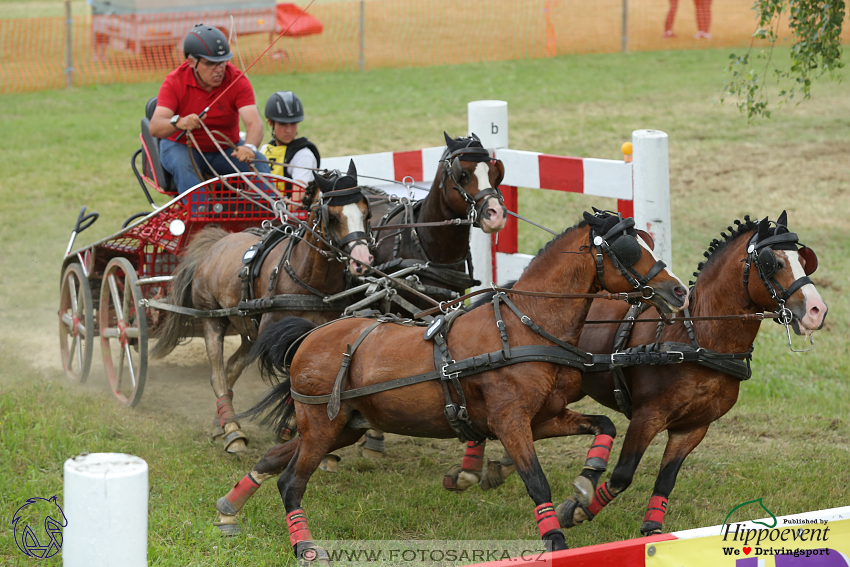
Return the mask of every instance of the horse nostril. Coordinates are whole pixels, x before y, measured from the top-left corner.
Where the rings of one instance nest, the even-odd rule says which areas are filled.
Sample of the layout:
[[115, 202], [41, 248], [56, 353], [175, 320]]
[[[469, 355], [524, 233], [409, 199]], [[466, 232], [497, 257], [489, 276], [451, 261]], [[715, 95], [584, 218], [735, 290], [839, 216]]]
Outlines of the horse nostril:
[[686, 289], [680, 286], [677, 286], [674, 291], [677, 296], [680, 297], [686, 296], [688, 292], [687, 291]]

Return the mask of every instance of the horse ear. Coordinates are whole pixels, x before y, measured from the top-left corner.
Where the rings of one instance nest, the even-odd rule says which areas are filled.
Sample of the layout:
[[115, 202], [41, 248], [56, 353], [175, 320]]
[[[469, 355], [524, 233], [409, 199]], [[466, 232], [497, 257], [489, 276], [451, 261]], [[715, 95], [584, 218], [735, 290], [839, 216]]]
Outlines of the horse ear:
[[781, 225], [787, 227], [787, 211], [783, 210], [777, 221], [776, 220], [777, 225]]
[[330, 181], [322, 175], [320, 174], [314, 176], [314, 180], [317, 186], [321, 192], [327, 192], [330, 187]]
[[355, 164], [353, 160], [354, 159], [351, 159], [347, 174], [347, 175], [351, 177], [356, 181], [357, 179], [357, 173]]
[[638, 236], [649, 246], [650, 250], [654, 250], [654, 240], [651, 234], [645, 231], [640, 229], [636, 229]]
[[444, 130], [444, 135], [447, 147], [451, 150], [454, 143], [453, 137], [452, 139]]
[[769, 237], [769, 221], [767, 217], [766, 217], [760, 221], [759, 220], [758, 226], [758, 230], [757, 234], [758, 236], [757, 240], [761, 241]]
[[589, 225], [593, 227], [594, 226], [598, 226], [598, 219], [594, 215], [589, 213], [586, 210], [583, 214], [584, 219], [587, 223]]

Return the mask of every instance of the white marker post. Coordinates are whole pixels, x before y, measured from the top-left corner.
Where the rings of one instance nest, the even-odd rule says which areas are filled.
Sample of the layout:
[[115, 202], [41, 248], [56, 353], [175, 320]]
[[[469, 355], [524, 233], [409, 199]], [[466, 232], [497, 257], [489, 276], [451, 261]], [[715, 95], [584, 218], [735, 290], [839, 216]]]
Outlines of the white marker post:
[[64, 511], [68, 524], [63, 530], [62, 554], [64, 567], [147, 567], [148, 464], [137, 456], [115, 453], [81, 454], [64, 462]]
[[[489, 150], [508, 148], [508, 105], [507, 101], [491, 100], [468, 102], [468, 130], [470, 134], [475, 133], [481, 140], [483, 146]], [[489, 287], [494, 278], [493, 267], [492, 236], [474, 227], [470, 233], [470, 247], [475, 278], [482, 282], [482, 286], [471, 288], [475, 290], [484, 287]]]
[[633, 153], [633, 203], [636, 228], [645, 230], [651, 234], [655, 243], [655, 255], [666, 264], [672, 270], [672, 239], [671, 230], [669, 160], [668, 135], [664, 132], [656, 130], [637, 130], [632, 133]]

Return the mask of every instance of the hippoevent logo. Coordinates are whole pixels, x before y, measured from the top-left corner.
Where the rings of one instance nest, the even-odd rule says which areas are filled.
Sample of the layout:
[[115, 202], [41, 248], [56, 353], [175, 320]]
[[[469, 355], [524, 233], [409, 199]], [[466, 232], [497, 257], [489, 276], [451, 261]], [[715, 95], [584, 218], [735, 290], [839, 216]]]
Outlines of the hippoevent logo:
[[47, 499], [37, 497], [29, 498], [15, 513], [11, 522], [14, 528], [14, 535], [16, 544], [20, 551], [29, 557], [40, 559], [50, 558], [58, 553], [62, 545], [62, 528], [66, 527], [68, 523], [63, 511], [57, 502], [57, 495]]
[[[827, 520], [786, 518], [780, 523], [775, 516], [764, 504], [761, 498], [737, 505], [727, 515], [721, 527], [723, 546], [723, 554], [727, 556], [742, 556], [736, 562], [736, 567], [755, 567], [760, 564], [757, 560], [759, 556], [774, 556], [777, 567], [788, 562], [784, 558], [823, 556], [836, 552], [828, 547], [830, 529]], [[764, 526], [763, 528], [747, 528], [745, 523], [727, 523], [731, 515], [740, 508], [757, 503], [770, 517], [770, 521], [752, 521], [748, 523]]]

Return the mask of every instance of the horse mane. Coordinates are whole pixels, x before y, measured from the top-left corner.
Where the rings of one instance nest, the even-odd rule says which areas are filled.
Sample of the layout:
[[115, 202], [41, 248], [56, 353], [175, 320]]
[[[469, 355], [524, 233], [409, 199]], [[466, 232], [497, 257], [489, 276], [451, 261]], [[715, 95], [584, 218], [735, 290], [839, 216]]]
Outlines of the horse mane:
[[[305, 210], [309, 210], [313, 204], [320, 190], [318, 185], [315, 180], [310, 181], [305, 189], [304, 197], [302, 199], [301, 204], [301, 208]], [[317, 172], [317, 176], [322, 174]]]
[[[735, 229], [731, 225], [727, 227], [729, 234], [721, 231], [720, 235], [724, 240], [715, 239], [710, 243], [707, 250], [703, 254], [706, 260], [699, 263], [697, 271], [693, 272], [693, 276], [698, 279], [699, 275], [703, 272], [705, 268], [709, 267], [714, 259], [718, 257], [722, 251], [728, 247], [729, 243], [735, 241], [745, 235], [750, 233], [758, 228], [758, 222], [751, 220], [750, 215], [744, 215], [744, 221], [734, 220]], [[690, 281], [689, 286], [693, 286], [696, 281]]]
[[572, 226], [566, 229], [560, 234], [553, 237], [548, 243], [543, 246], [529, 263], [528, 266], [532, 264], [540, 257], [546, 253], [548, 249], [563, 238], [568, 234], [578, 229], [588, 226], [586, 220], [582, 219]]

